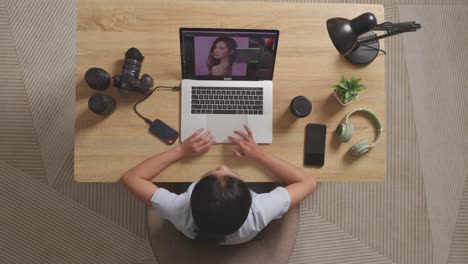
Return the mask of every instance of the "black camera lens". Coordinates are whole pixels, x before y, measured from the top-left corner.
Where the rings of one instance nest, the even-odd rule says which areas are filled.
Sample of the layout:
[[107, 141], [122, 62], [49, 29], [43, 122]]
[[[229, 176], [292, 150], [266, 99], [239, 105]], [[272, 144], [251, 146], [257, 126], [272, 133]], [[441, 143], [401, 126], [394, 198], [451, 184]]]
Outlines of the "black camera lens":
[[114, 111], [116, 104], [115, 100], [110, 96], [104, 94], [96, 93], [89, 98], [88, 105], [89, 109], [93, 112], [99, 115], [105, 116], [109, 115]]
[[122, 73], [113, 75], [113, 85], [121, 92], [127, 92], [134, 91], [146, 94], [150, 94], [153, 88], [154, 82], [151, 76], [144, 74], [140, 80], [139, 76], [144, 58], [140, 51], [136, 48], [129, 48], [125, 54], [125, 58], [124, 63], [122, 67]]
[[85, 75], [85, 80], [91, 88], [95, 89], [96, 90], [103, 90], [107, 89], [110, 85], [110, 83], [111, 79], [109, 74], [104, 70], [100, 68], [96, 68], [95, 67], [88, 69]]
[[144, 59], [144, 57], [141, 53], [137, 48], [129, 48], [125, 54], [125, 59], [123, 67], [123, 71], [129, 73], [127, 74], [131, 74], [134, 78], [138, 79], [141, 69], [142, 63]]
[[303, 96], [297, 96], [291, 101], [290, 105], [290, 109], [291, 113], [297, 117], [302, 118], [303, 118], [309, 115], [312, 109], [312, 104], [310, 100], [307, 97]]
[[144, 57], [140, 51], [136, 48], [132, 47], [133, 48], [129, 48], [125, 54], [125, 58], [128, 59], [136, 60], [141, 63], [143, 61]]

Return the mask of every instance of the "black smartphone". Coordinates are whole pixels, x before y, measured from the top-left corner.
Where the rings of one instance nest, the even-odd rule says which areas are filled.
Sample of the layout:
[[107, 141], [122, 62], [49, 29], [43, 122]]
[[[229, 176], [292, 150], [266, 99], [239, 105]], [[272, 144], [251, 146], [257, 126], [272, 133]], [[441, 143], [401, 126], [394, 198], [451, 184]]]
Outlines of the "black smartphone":
[[149, 129], [151, 133], [152, 133], [167, 143], [171, 145], [175, 142], [179, 135], [178, 132], [159, 119], [156, 119], [151, 125]]
[[305, 136], [304, 159], [304, 165], [318, 166], [321, 167], [324, 165], [325, 157], [326, 127], [326, 125], [320, 124], [315, 124], [309, 123], [306, 127]]

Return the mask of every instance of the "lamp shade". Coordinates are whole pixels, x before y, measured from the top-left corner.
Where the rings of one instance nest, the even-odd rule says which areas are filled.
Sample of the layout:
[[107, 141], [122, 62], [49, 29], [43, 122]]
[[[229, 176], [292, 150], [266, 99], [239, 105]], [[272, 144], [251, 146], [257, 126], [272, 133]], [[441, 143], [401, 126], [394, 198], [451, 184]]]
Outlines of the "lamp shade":
[[358, 37], [363, 34], [371, 30], [376, 26], [377, 22], [375, 16], [371, 13], [365, 13], [351, 20], [343, 18], [332, 18], [327, 20], [327, 29], [330, 37], [335, 47], [341, 55], [346, 55], [352, 51], [358, 41]]

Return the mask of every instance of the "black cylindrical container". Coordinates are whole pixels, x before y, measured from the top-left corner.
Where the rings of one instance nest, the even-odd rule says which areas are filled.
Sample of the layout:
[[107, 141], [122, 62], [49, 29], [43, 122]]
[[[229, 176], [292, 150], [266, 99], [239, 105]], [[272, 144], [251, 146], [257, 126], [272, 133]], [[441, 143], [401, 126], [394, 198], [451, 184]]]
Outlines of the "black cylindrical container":
[[109, 74], [104, 70], [100, 68], [96, 68], [95, 67], [88, 69], [85, 75], [85, 80], [91, 88], [95, 89], [96, 90], [106, 90], [110, 85], [111, 79]]
[[116, 106], [116, 102], [115, 101], [111, 96], [103, 94], [97, 93], [96, 93], [89, 98], [88, 105], [89, 109], [93, 112], [99, 115], [106, 116], [111, 114], [114, 110]]
[[312, 109], [312, 104], [310, 100], [307, 97], [303, 96], [297, 96], [291, 101], [290, 106], [290, 112], [295, 116], [301, 118], [303, 118], [309, 115]]

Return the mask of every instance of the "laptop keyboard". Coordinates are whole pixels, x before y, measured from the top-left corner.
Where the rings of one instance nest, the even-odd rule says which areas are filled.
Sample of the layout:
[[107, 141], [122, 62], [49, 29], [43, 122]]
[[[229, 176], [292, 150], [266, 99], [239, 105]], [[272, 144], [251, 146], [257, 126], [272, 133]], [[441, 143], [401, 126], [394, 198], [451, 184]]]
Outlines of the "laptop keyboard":
[[212, 87], [192, 87], [191, 94], [191, 114], [230, 114], [253, 115], [263, 115], [263, 88], [254, 87], [256, 88], [231, 87], [229, 88], [224, 87], [220, 88]]

